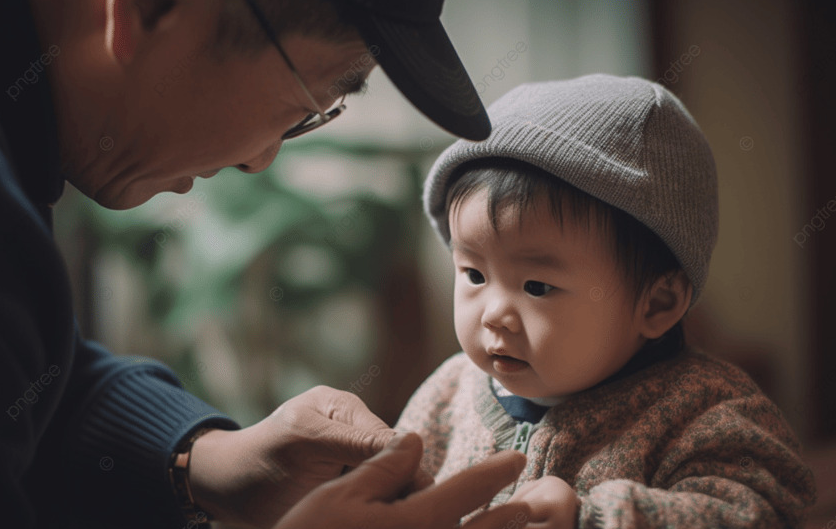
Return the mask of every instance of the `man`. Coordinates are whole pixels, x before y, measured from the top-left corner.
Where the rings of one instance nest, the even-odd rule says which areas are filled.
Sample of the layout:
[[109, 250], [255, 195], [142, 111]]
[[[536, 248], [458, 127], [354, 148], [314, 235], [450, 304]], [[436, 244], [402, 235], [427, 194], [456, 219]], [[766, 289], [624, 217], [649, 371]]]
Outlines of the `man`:
[[[285, 403], [260, 423], [245, 429], [183, 390], [171, 370], [153, 360], [119, 358], [80, 337], [73, 318], [69, 285], [61, 256], [53, 242], [51, 206], [60, 198], [65, 179], [106, 208], [131, 208], [164, 191], [187, 192], [196, 176], [210, 177], [222, 167], [235, 166], [245, 172], [260, 172], [270, 164], [284, 141], [322, 125], [340, 115], [343, 95], [357, 90], [377, 62], [415, 105], [447, 130], [472, 139], [484, 139], [491, 130], [486, 114], [438, 19], [443, 1], [369, 0], [7, 0], [0, 15], [3, 95], [0, 99], [0, 398], [6, 412], [0, 432], [0, 514], [3, 527], [198, 527], [211, 518], [247, 527], [454, 527], [461, 516], [485, 502], [518, 474], [523, 465], [519, 454], [503, 453], [444, 483], [433, 486], [418, 468], [422, 446], [416, 435], [397, 435], [350, 394], [319, 387]], [[501, 527], [527, 516], [528, 506], [508, 505], [474, 521], [473, 528]]]

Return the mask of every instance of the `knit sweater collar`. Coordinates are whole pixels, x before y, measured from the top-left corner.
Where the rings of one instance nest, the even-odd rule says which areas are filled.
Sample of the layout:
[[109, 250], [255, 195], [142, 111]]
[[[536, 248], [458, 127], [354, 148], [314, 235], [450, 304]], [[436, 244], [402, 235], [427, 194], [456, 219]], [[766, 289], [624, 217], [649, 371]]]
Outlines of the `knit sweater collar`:
[[496, 399], [508, 415], [518, 422], [527, 422], [535, 424], [539, 422], [551, 406], [555, 405], [559, 402], [552, 402], [552, 398], [548, 404], [544, 404], [542, 399], [533, 399], [521, 397], [513, 394], [502, 386], [496, 379], [491, 379], [491, 391]]

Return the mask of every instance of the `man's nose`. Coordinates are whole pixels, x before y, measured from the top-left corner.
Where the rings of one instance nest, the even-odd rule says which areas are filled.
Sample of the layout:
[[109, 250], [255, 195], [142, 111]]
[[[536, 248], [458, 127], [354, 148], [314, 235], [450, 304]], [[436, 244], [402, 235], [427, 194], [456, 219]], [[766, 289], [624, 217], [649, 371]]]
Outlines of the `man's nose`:
[[490, 300], [486, 306], [482, 318], [482, 323], [484, 327], [496, 331], [504, 329], [513, 333], [518, 333], [521, 329], [521, 323], [518, 312], [515, 308], [511, 299], [505, 296], [498, 296]]
[[264, 171], [271, 165], [278, 153], [283, 142], [280, 140], [274, 144], [265, 149], [260, 155], [244, 163], [237, 165], [237, 168], [242, 171], [248, 173], [258, 173]]

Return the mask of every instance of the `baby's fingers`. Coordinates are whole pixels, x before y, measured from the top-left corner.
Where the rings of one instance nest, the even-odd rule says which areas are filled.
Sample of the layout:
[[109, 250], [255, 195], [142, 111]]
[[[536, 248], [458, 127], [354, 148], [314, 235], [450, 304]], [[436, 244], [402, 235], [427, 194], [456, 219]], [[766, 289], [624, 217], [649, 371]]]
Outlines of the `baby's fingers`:
[[529, 506], [524, 503], [511, 502], [490, 509], [479, 514], [463, 525], [461, 529], [503, 529], [510, 528], [523, 529], [531, 517]]
[[508, 502], [518, 501], [525, 502], [530, 499], [533, 499], [536, 494], [536, 490], [540, 484], [539, 480], [527, 482], [518, 487]]

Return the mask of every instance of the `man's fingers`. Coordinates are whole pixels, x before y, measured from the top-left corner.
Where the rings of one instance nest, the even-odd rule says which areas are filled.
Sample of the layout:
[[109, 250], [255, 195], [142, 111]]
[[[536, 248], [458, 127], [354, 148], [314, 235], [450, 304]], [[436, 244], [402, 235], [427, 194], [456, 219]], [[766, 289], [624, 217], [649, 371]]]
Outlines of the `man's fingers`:
[[431, 474], [430, 474], [424, 469], [419, 467], [416, 472], [414, 476], [408, 492], [410, 494], [427, 488], [435, 483], [435, 481]]
[[484, 461], [440, 483], [409, 496], [405, 501], [413, 501], [422, 505], [432, 505], [437, 519], [444, 523], [457, 520], [462, 516], [489, 502], [502, 488], [518, 477], [525, 464], [525, 456], [517, 451], [508, 450], [491, 456]]
[[524, 503], [508, 503], [492, 508], [487, 511], [481, 513], [463, 525], [461, 529], [506, 529], [510, 527], [521, 529], [525, 527], [530, 520], [530, 507]]
[[368, 409], [361, 399], [354, 394], [325, 387], [318, 387], [309, 391], [315, 396], [313, 402], [326, 423], [318, 428], [321, 438], [329, 440], [329, 448], [336, 457], [348, 465], [355, 466], [382, 450], [396, 434], [387, 424]]
[[391, 432], [385, 440], [381, 439], [376, 447], [376, 451], [382, 450], [390, 438], [394, 435], [394, 431], [381, 419], [369, 410], [361, 399], [355, 395], [351, 393], [339, 391], [335, 391], [332, 397], [328, 416], [333, 420], [370, 432], [377, 431], [384, 431]]
[[350, 483], [367, 498], [378, 501], [389, 502], [397, 498], [413, 481], [423, 452], [421, 439], [416, 433], [401, 434], [375, 456], [363, 462], [356, 468], [338, 480], [346, 484]]
[[317, 435], [314, 439], [319, 441], [323, 449], [323, 454], [329, 458], [351, 467], [356, 467], [364, 461], [378, 453], [390, 442], [397, 432], [388, 428], [372, 431], [326, 419], [324, 423], [317, 428]]

